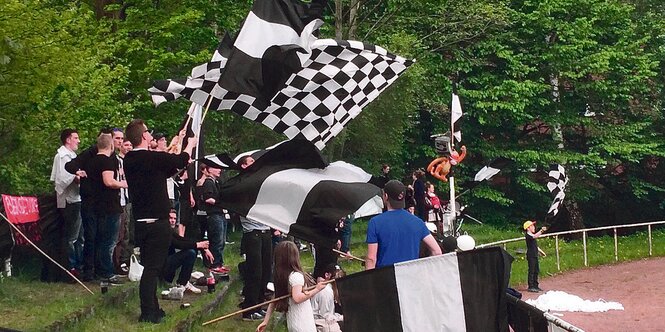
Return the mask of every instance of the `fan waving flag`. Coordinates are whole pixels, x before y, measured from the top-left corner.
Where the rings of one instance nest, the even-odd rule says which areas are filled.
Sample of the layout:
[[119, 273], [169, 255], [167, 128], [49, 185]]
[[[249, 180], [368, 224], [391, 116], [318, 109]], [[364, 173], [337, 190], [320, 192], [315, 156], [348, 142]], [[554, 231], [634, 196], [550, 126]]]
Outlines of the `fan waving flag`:
[[224, 207], [248, 218], [299, 238], [326, 246], [332, 245], [338, 237], [335, 231], [339, 219], [347, 215], [361, 211], [356, 217], [380, 213], [383, 206], [380, 189], [369, 182], [371, 175], [356, 166], [340, 161], [328, 164], [324, 161], [316, 147], [310, 142], [302, 140], [292, 140], [280, 144], [266, 152], [249, 167], [220, 186], [220, 204]]
[[[189, 80], [173, 80], [156, 82], [150, 90], [155, 103], [183, 96], [196, 103], [220, 110], [227, 109], [285, 135], [290, 139], [301, 138], [313, 142], [318, 149], [323, 149], [328, 141], [334, 137], [373, 100], [399, 77], [413, 62], [389, 53], [383, 48], [354, 41], [337, 41], [329, 39], [318, 39], [313, 35], [322, 23], [301, 1], [290, 1], [288, 6], [277, 0], [256, 0], [229, 52], [228, 60], [218, 72], [216, 65], [205, 65], [215, 70], [201, 79], [201, 73], [193, 73]], [[216, 76], [218, 81], [211, 84]]]
[[336, 281], [341, 304], [344, 310], [344, 331], [378, 332], [383, 331], [448, 331], [452, 332], [475, 331], [508, 331], [505, 294], [508, 283], [510, 267], [509, 259], [499, 247], [488, 248], [448, 254], [404, 262], [378, 269], [353, 274]]
[[550, 170], [548, 174], [549, 178], [547, 185], [548, 190], [552, 193], [555, 197], [548, 211], [547, 217], [553, 217], [557, 215], [560, 205], [565, 197], [565, 188], [567, 184], [568, 180], [565, 170], [562, 165], [554, 164], [550, 166]]

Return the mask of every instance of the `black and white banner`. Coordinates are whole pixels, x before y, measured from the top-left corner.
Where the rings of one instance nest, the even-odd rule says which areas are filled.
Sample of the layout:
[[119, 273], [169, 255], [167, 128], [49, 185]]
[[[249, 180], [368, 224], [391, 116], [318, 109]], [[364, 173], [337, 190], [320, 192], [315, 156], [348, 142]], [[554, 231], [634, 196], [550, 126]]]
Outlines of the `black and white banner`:
[[549, 177], [547, 185], [548, 190], [555, 196], [551, 206], [550, 207], [547, 214], [547, 217], [553, 217], [557, 215], [559, 208], [565, 197], [565, 190], [568, 180], [564, 167], [558, 164], [553, 164], [550, 166], [550, 170], [548, 174]]
[[430, 257], [396, 264], [388, 267], [358, 273], [336, 280], [344, 316], [344, 331], [358, 332], [387, 331], [449, 331], [453, 332], [474, 331], [508, 331], [505, 294], [509, 267], [505, 260], [504, 252], [498, 247], [488, 248]]
[[451, 118], [451, 129], [452, 135], [454, 139], [451, 143], [454, 147], [455, 142], [460, 143], [462, 138], [461, 137], [461, 133], [460, 126], [458, 121], [463, 115], [461, 104], [458, 94], [453, 93], [452, 97]]
[[326, 164], [316, 147], [310, 142], [302, 140], [293, 140], [282, 143], [268, 151], [240, 174], [220, 186], [220, 204], [224, 207], [248, 218], [299, 238], [324, 245], [331, 245], [338, 237], [334, 230], [340, 218], [353, 213], [358, 217], [381, 213], [383, 206], [380, 189], [369, 182], [371, 176], [360, 168], [342, 161]]
[[[235, 41], [225, 40], [221, 57], [227, 60], [199, 66], [188, 80], [175, 80], [159, 81], [149, 90], [156, 104], [183, 96], [196, 103], [218, 110], [228, 109], [285, 135], [290, 139], [303, 138], [314, 143], [319, 149], [323, 149], [328, 141], [334, 137], [373, 100], [399, 77], [413, 62], [388, 52], [384, 48], [355, 41], [339, 41], [315, 38], [314, 33], [322, 23], [298, 1], [291, 1], [287, 7], [281, 1], [267, 0], [256, 0]], [[210, 70], [209, 74], [201, 73]]]

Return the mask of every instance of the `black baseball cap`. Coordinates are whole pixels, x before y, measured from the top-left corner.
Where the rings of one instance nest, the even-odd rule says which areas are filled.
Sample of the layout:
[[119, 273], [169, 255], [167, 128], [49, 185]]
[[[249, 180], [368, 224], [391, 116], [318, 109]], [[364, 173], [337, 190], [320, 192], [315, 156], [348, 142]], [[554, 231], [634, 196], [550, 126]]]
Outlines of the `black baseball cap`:
[[384, 193], [386, 193], [388, 197], [388, 201], [393, 209], [405, 209], [405, 194], [406, 188], [403, 183], [397, 180], [389, 180], [385, 185], [383, 189]]

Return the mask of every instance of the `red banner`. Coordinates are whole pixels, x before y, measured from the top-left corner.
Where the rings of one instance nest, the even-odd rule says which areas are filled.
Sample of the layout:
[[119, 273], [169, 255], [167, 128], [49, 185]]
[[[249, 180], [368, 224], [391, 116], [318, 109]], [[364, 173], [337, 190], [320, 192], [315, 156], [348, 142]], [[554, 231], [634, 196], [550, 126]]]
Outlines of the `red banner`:
[[21, 224], [35, 222], [39, 220], [39, 210], [37, 197], [25, 196], [13, 196], [2, 194], [2, 198], [6, 215], [10, 222], [14, 224]]

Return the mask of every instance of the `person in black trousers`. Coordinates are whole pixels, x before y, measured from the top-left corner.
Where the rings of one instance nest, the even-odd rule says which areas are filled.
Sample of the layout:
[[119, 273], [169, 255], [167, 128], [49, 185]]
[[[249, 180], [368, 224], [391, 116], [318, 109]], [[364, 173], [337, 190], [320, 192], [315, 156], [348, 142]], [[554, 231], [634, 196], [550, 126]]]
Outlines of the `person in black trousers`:
[[[240, 216], [243, 233], [241, 244], [241, 252], [245, 254], [244, 271], [243, 273], [244, 285], [242, 292], [245, 300], [239, 306], [244, 309], [259, 304], [265, 300], [265, 294], [267, 283], [271, 280], [272, 264], [272, 232], [269, 227], [256, 221]], [[262, 321], [265, 315], [264, 311], [259, 308], [243, 314], [242, 319], [246, 321]], [[246, 170], [254, 163], [254, 159], [250, 156], [244, 156], [237, 163], [245, 173], [253, 170]]]
[[164, 311], [160, 309], [156, 294], [158, 282], [167, 257], [172, 235], [169, 220], [170, 202], [167, 191], [167, 179], [188, 165], [192, 151], [197, 141], [196, 137], [189, 138], [186, 146], [181, 154], [170, 154], [166, 152], [152, 151], [148, 150], [149, 143], [153, 138], [143, 120], [135, 119], [128, 124], [125, 133], [135, 148], [126, 155], [124, 162], [124, 169], [136, 222], [135, 229], [135, 243], [140, 247], [141, 259], [144, 269], [140, 282], [139, 291], [141, 306], [141, 314], [138, 321], [159, 323], [165, 315]]
[[539, 287], [538, 277], [539, 273], [539, 251], [536, 239], [542, 235], [547, 229], [544, 225], [539, 231], [535, 232], [535, 221], [527, 221], [522, 225], [525, 232], [525, 239], [527, 247], [527, 252], [526, 254], [528, 266], [528, 291], [537, 293], [543, 291]]

